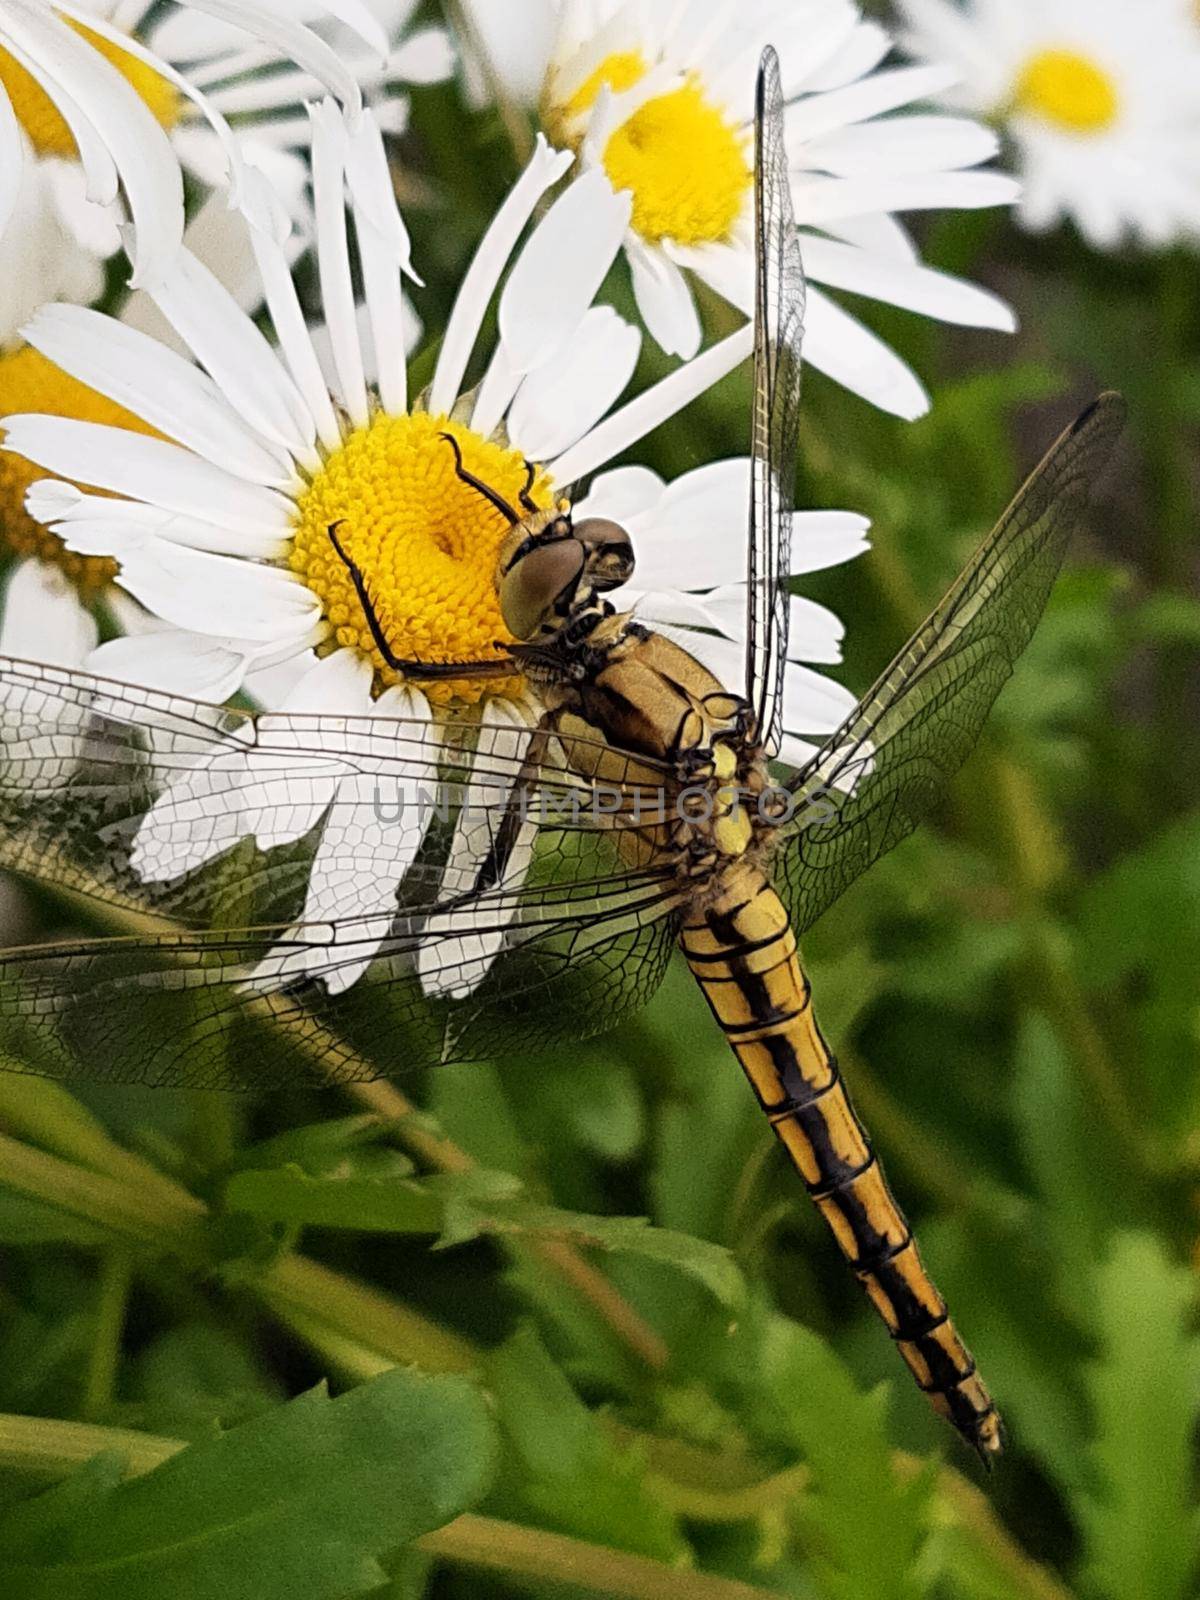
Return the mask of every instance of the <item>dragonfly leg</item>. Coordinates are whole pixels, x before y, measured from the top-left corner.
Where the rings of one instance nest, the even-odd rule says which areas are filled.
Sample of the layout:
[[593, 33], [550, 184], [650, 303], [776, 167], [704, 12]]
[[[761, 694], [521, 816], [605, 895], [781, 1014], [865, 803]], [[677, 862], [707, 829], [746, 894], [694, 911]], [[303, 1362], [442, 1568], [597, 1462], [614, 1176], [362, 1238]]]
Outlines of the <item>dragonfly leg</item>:
[[[496, 490], [465, 468], [460, 447], [453, 435], [443, 431], [439, 436], [449, 444], [454, 454], [456, 476], [482, 496], [514, 526], [522, 520], [516, 511]], [[523, 504], [525, 490], [521, 496]]]

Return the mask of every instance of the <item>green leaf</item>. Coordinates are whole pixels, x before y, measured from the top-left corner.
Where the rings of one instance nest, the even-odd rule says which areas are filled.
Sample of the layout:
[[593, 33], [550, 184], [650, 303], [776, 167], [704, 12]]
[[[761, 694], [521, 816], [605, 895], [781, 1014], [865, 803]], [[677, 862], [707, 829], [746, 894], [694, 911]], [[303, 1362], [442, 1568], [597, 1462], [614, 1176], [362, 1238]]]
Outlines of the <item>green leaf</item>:
[[570, 1211], [523, 1197], [516, 1177], [481, 1169], [414, 1180], [357, 1176], [340, 1172], [314, 1177], [294, 1166], [234, 1174], [227, 1187], [226, 1204], [232, 1210], [295, 1226], [312, 1225], [406, 1234], [437, 1234], [440, 1248], [486, 1236], [563, 1239], [669, 1266], [694, 1278], [723, 1303], [735, 1304], [742, 1294], [742, 1279], [728, 1250], [684, 1234], [652, 1227], [645, 1218], [600, 1216]]
[[812, 1547], [812, 1566], [819, 1579], [821, 1593], [837, 1600], [902, 1600], [923, 1593], [913, 1570], [926, 1536], [933, 1490], [932, 1470], [904, 1483], [895, 1472], [886, 1427], [886, 1388], [864, 1393], [836, 1353], [815, 1333], [780, 1316], [770, 1316], [763, 1326], [756, 1407], [773, 1409], [775, 1432], [782, 1428], [813, 1470], [812, 1491], [798, 1508]]
[[1094, 1413], [1095, 1433], [1088, 1450], [1097, 1488], [1081, 1497], [1080, 1512], [1085, 1544], [1084, 1582], [1089, 1592], [1106, 1600], [1182, 1600], [1196, 1593], [1200, 1520], [1193, 1497], [1194, 1441], [1200, 1403], [1200, 1340], [1193, 1331], [1196, 1301], [1194, 1277], [1167, 1259], [1159, 1243], [1147, 1233], [1117, 1235], [1107, 1261], [1097, 1270], [1091, 1289], [1101, 1336], [1101, 1358], [1087, 1369], [1086, 1378]]
[[173, 1438], [203, 1439], [263, 1412], [281, 1399], [277, 1385], [265, 1378], [246, 1346], [227, 1328], [198, 1322], [183, 1323], [169, 1329], [139, 1356], [136, 1366], [136, 1381], [141, 1400], [138, 1425]]
[[676, 1520], [646, 1483], [646, 1460], [640, 1448], [616, 1444], [579, 1398], [530, 1325], [523, 1326], [494, 1354], [490, 1366], [491, 1385], [498, 1405], [503, 1438], [513, 1469], [503, 1476], [507, 1492], [516, 1487], [521, 1505], [537, 1520], [559, 1531], [674, 1563], [687, 1552]]
[[[1129, 1215], [1134, 1176], [1126, 1172], [1123, 1154], [1106, 1125], [1095, 1116], [1095, 1108], [1070, 1065], [1057, 1033], [1040, 1013], [1029, 1012], [1022, 1019], [1015, 1056], [1014, 1109], [1024, 1155], [1044, 1205], [1043, 1221], [1065, 1280], [1088, 1273], [1102, 1242]], [[1091, 1308], [1084, 1297], [1070, 1296], [1072, 1310], [1086, 1328]]]
[[335, 1400], [321, 1387], [213, 1441], [191, 1446], [146, 1476], [120, 1484], [97, 1476], [86, 1499], [64, 1486], [10, 1514], [0, 1525], [0, 1591], [9, 1600], [182, 1600], [342, 1600], [385, 1583], [382, 1555], [453, 1518], [482, 1492], [490, 1470], [494, 1433], [481, 1395], [464, 1380], [394, 1370]]

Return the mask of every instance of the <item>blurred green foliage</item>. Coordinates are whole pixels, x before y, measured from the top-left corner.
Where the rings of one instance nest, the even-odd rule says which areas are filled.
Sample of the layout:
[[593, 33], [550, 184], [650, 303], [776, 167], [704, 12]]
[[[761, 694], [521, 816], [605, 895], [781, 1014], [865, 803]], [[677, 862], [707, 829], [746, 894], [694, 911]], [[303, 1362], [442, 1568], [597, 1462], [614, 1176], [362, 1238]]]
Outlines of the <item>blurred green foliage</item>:
[[[1009, 1453], [988, 1482], [915, 1392], [796, 1183], [684, 971], [631, 1024], [562, 1058], [446, 1069], [410, 1089], [424, 1111], [386, 1089], [362, 1091], [357, 1108], [305, 1092], [256, 1100], [62, 1088], [0, 1073], [0, 1592], [11, 1600], [140, 1595], [460, 1597], [561, 1594], [846, 1600], [1178, 1600], [1198, 1592], [1196, 1246], [1200, 1173], [1200, 768], [1196, 511], [1200, 332], [1194, 256], [1096, 258], [1070, 238], [1022, 239], [1003, 216], [939, 221], [924, 240], [931, 260], [990, 283], [1014, 301], [1025, 323], [1016, 341], [865, 311], [931, 382], [932, 414], [914, 426], [892, 421], [812, 375], [802, 434], [802, 502], [864, 510], [874, 521], [872, 553], [805, 586], [847, 621], [846, 683], [862, 688], [955, 573], [1041, 447], [1097, 386], [1123, 387], [1132, 401], [1131, 438], [1026, 659], [948, 805], [822, 920], [806, 949], [822, 1019], [936, 1276], [1009, 1421]], [[498, 122], [465, 114], [450, 88], [418, 91], [400, 175], [427, 289], [419, 306], [428, 331], [442, 324], [462, 267], [514, 169]], [[643, 458], [668, 475], [746, 446], [748, 375], [739, 372], [648, 442]], [[50, 926], [83, 913], [37, 904]]]

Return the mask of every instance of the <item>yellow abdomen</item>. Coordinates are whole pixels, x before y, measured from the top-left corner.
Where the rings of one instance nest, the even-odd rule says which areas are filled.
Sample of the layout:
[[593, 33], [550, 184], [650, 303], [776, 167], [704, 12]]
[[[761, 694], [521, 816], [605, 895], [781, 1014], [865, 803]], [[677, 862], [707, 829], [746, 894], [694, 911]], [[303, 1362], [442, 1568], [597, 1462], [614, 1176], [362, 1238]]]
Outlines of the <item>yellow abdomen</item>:
[[680, 941], [685, 956], [763, 1108], [839, 1246], [889, 1330], [911, 1372], [932, 1403], [989, 1462], [1002, 1447], [1002, 1430], [997, 1410], [949, 1316], [944, 1300], [925, 1271], [911, 1230], [894, 1199], [813, 1014], [810, 989], [800, 964], [787, 912], [762, 872], [747, 863], [735, 862], [685, 914]]

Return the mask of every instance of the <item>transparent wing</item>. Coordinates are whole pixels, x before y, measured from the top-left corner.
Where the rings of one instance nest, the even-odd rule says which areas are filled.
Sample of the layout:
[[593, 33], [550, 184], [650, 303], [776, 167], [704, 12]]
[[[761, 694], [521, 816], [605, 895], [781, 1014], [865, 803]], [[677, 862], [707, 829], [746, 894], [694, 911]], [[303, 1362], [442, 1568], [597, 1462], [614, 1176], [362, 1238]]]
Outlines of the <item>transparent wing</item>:
[[780, 749], [789, 613], [788, 590], [805, 293], [798, 238], [793, 214], [784, 130], [784, 104], [778, 58], [771, 47], [764, 51], [758, 78], [755, 129], [755, 196], [756, 274], [752, 467], [747, 598], [746, 694], [768, 755]]
[[[0, 863], [37, 881], [86, 895], [118, 937], [8, 952], [0, 958], [0, 1038], [40, 1071], [167, 1083], [218, 1084], [387, 1074], [434, 1061], [479, 1057], [597, 1031], [649, 994], [666, 958], [675, 896], [669, 874], [653, 864], [666, 775], [649, 762], [573, 735], [570, 751], [551, 730], [380, 717], [246, 716], [48, 666], [0, 660]], [[589, 760], [602, 785], [575, 775]]]
[[939, 798], [975, 743], [989, 711], [1039, 621], [1068, 544], [1124, 422], [1122, 398], [1109, 392], [1095, 401], [1055, 443], [949, 592], [840, 728], [792, 783], [795, 805], [792, 821], [781, 830], [772, 867], [799, 931], [811, 925], [863, 871], [911, 831]]

